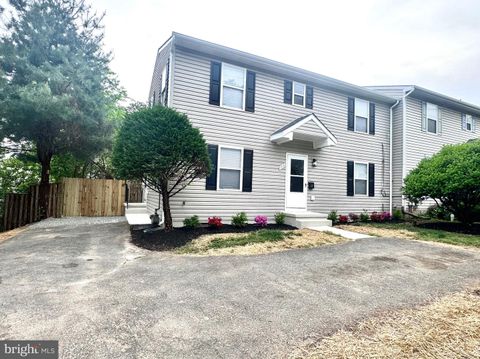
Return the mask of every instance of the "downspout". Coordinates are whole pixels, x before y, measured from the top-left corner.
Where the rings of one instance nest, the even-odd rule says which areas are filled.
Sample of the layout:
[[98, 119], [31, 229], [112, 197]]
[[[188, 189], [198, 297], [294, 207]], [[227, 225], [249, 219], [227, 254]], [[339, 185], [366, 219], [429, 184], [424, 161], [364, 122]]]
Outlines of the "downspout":
[[[406, 155], [407, 141], [406, 137], [407, 127], [407, 115], [406, 98], [412, 94], [415, 89], [415, 86], [410, 90], [405, 89], [402, 99], [403, 112], [402, 117], [402, 173], [402, 186], [404, 180], [406, 176]], [[405, 199], [402, 193], [402, 207], [406, 208], [405, 207]]]
[[393, 177], [392, 179], [393, 171], [393, 109], [399, 104], [400, 100], [397, 100], [390, 108], [390, 115], [389, 138], [389, 212], [393, 214]]

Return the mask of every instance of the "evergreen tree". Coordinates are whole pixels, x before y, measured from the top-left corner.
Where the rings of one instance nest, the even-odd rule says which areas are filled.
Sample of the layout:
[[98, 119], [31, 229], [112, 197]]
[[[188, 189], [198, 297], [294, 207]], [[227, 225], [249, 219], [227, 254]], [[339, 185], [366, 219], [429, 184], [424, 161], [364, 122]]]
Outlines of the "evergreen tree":
[[80, 159], [89, 158], [103, 149], [110, 139], [111, 126], [105, 117], [111, 102], [117, 100], [118, 86], [109, 68], [110, 54], [103, 51], [103, 28], [101, 24], [103, 15], [99, 16], [83, 0], [9, 0], [13, 10], [12, 15], [5, 24], [7, 31], [0, 39], [0, 135], [18, 144], [29, 144], [36, 152], [36, 156], [41, 166], [41, 183], [45, 184], [49, 182], [51, 160], [54, 155], [70, 154]]

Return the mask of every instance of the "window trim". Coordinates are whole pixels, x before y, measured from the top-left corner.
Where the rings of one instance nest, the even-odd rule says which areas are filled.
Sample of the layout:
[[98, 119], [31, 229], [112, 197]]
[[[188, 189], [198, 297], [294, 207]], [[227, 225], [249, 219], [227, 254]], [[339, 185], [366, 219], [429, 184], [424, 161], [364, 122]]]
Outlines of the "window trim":
[[[425, 113], [426, 119], [426, 132], [432, 134], [438, 134], [439, 113], [439, 106], [435, 104], [428, 102], [426, 102], [426, 115]], [[428, 114], [428, 110], [429, 106], [435, 106], [437, 110], [436, 115], [436, 119], [434, 118], [429, 118]], [[435, 132], [430, 131], [429, 128], [429, 121], [430, 119], [434, 121], [435, 121]]]
[[[355, 97], [355, 104], [354, 109], [355, 107], [354, 116], [354, 132], [359, 133], [365, 134], [369, 134], [370, 132], [370, 101]], [[357, 105], [357, 101], [367, 102], [367, 108], [366, 127], [366, 131], [359, 131], [357, 130], [357, 110], [358, 106]], [[359, 117], [365, 118], [362, 116], [358, 116]]]
[[[244, 148], [235, 146], [218, 144], [218, 148], [217, 169], [217, 191], [226, 191], [241, 192], [243, 187], [243, 169], [244, 165], [243, 161], [244, 155]], [[228, 188], [220, 188], [220, 175], [221, 169], [234, 170], [239, 170], [238, 168], [221, 167], [221, 163], [222, 149], [240, 150], [240, 177], [239, 187], [238, 189]]]
[[[473, 116], [469, 114], [465, 114], [465, 130], [469, 132], [473, 132]], [[468, 125], [470, 124], [470, 129], [468, 129]], [[469, 120], [470, 118], [470, 122]]]
[[[292, 81], [292, 105], [305, 108], [306, 106], [306, 89], [307, 85], [304, 83], [299, 82], [295, 81]], [[303, 94], [303, 105], [295, 104], [295, 84], [303, 85], [304, 89]]]
[[[222, 62], [221, 70], [220, 93], [220, 107], [241, 111], [245, 111], [246, 93], [247, 70], [246, 68], [230, 64], [231, 63]], [[235, 86], [229, 85], [224, 85], [224, 80], [225, 78], [224, 73], [225, 65], [231, 67], [243, 70], [243, 71], [244, 80], [243, 89]], [[228, 87], [229, 88], [242, 91], [242, 108], [240, 108], [229, 106], [223, 104], [223, 92], [224, 86]]]
[[[353, 196], [363, 196], [368, 197], [369, 187], [369, 164], [368, 162], [354, 161], [353, 182]], [[356, 170], [355, 172], [356, 166], [357, 164], [361, 164], [366, 166], [366, 192], [365, 194], [357, 194], [356, 191]], [[358, 180], [362, 180], [364, 179], [360, 179]]]

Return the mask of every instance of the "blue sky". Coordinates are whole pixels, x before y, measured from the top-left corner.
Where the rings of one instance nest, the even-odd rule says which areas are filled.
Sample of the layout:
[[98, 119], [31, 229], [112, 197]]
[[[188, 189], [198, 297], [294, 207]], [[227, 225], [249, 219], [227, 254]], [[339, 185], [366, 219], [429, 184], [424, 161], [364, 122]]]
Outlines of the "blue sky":
[[232, 47], [310, 70], [359, 85], [396, 84], [415, 84], [480, 105], [480, 1], [468, 0], [404, 0], [322, 1], [244, 0], [235, 2], [226, 0], [177, 0], [173, 1], [155, 0], [95, 0], [92, 4], [99, 11], [106, 11], [105, 25], [106, 35], [105, 44], [115, 55], [111, 68], [117, 73], [122, 84], [133, 99], [146, 101], [157, 48], [175, 31]]

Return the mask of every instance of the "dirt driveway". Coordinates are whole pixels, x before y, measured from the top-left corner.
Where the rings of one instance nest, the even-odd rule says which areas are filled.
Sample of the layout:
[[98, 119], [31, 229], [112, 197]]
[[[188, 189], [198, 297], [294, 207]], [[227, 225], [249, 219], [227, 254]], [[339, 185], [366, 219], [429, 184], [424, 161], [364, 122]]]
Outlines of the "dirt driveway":
[[281, 357], [287, 355], [295, 345], [310, 335], [327, 334], [367, 316], [386, 310], [419, 304], [435, 296], [458, 290], [480, 278], [480, 251], [405, 240], [373, 238], [313, 249], [295, 250], [260, 256], [186, 257], [144, 251], [130, 245], [128, 227], [125, 222], [114, 223], [56, 220], [34, 226], [16, 237], [0, 244], [0, 339], [59, 339], [63, 358], [242, 358]]

